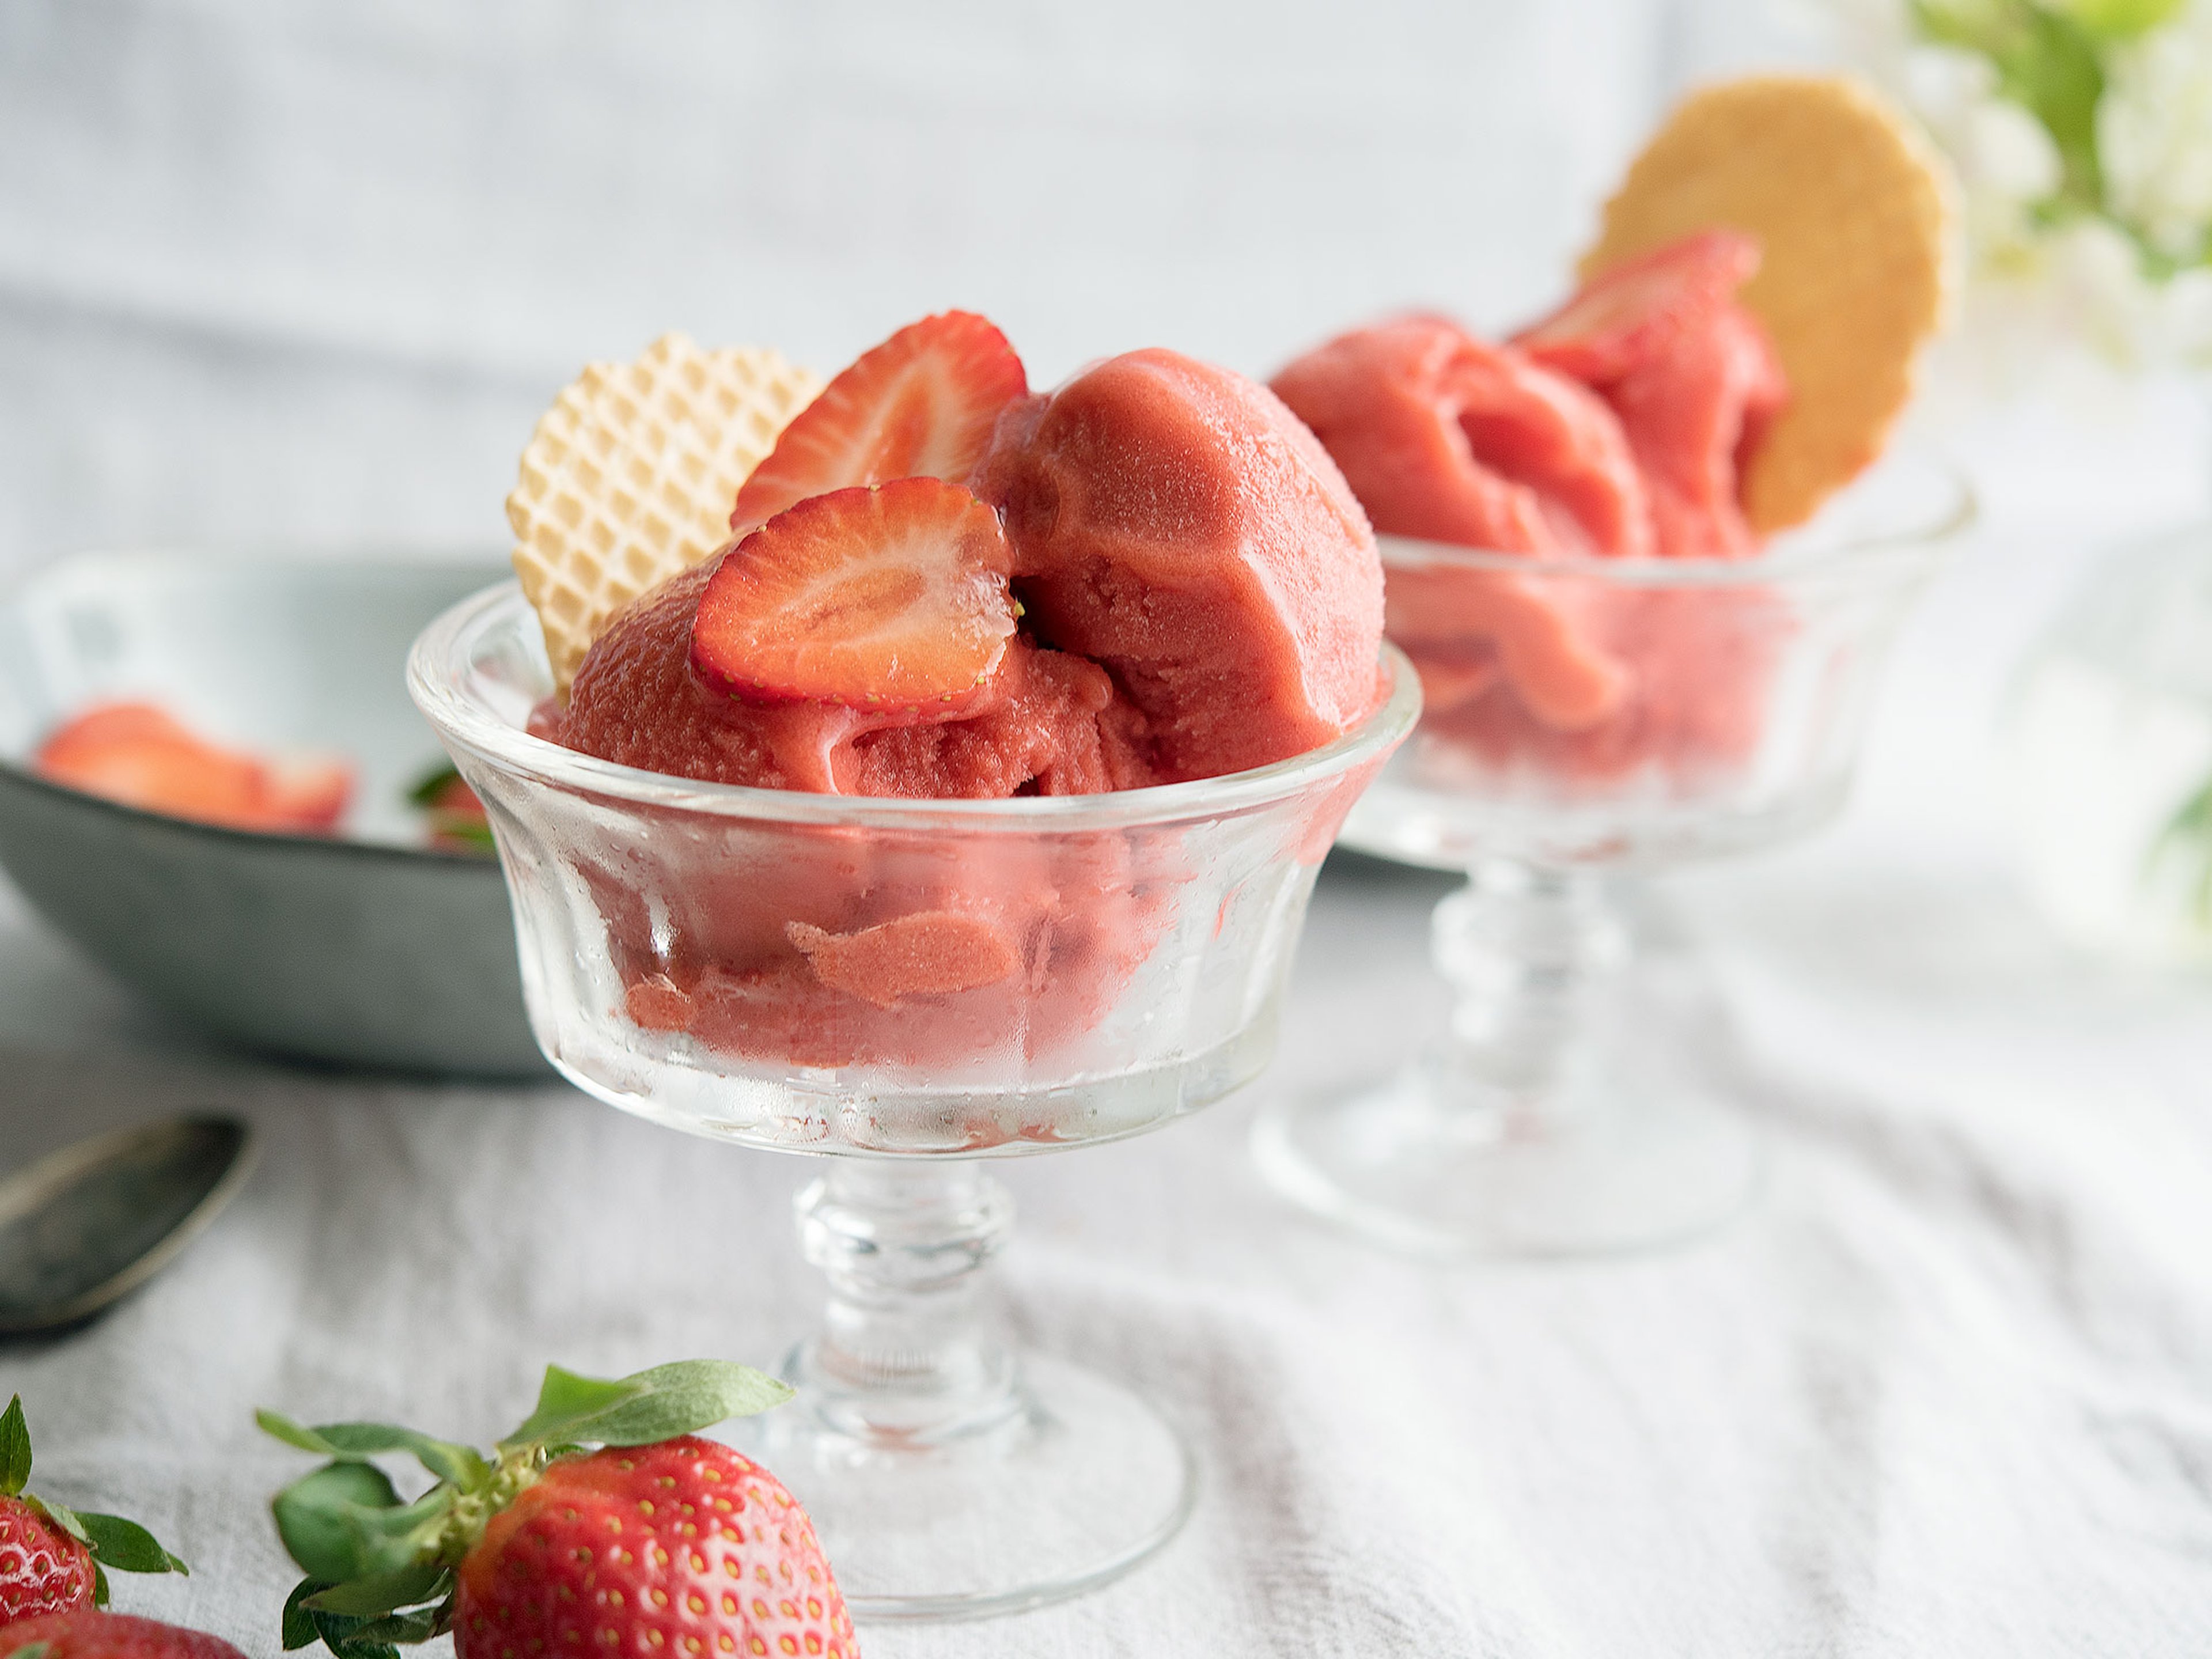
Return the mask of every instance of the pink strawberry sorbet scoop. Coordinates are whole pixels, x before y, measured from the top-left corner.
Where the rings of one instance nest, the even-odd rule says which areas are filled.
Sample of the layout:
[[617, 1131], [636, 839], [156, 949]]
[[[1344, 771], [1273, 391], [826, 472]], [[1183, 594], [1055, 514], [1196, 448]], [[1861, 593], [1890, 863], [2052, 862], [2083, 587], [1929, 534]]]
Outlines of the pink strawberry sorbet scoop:
[[1141, 735], [1164, 777], [1194, 779], [1284, 760], [1333, 740], [1374, 708], [1382, 617], [1381, 564], [1366, 518], [1335, 464], [1295, 416], [1267, 389], [1229, 371], [1157, 348], [1115, 357], [1084, 371], [1054, 393], [1009, 410], [980, 476], [979, 491], [1001, 507], [1013, 557], [1014, 584], [1039, 637], [1104, 665], [1142, 716]]

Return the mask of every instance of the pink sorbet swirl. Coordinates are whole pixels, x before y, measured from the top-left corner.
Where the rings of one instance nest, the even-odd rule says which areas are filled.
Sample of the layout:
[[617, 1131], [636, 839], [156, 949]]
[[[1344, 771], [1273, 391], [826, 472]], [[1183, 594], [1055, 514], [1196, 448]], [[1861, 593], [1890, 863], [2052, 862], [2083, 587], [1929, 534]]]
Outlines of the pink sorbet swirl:
[[[1604, 274], [1510, 344], [1490, 345], [1438, 316], [1410, 316], [1341, 336], [1286, 367], [1273, 385], [1335, 458], [1377, 527], [1386, 534], [1543, 558], [1742, 559], [1759, 551], [1740, 505], [1741, 470], [1788, 394], [1765, 331], [1733, 296], [1758, 265], [1756, 243], [1731, 231], [1698, 234]], [[1467, 749], [1491, 767], [1530, 769], [1583, 785], [1605, 784], [1655, 767], [1684, 789], [1744, 762], [1755, 751], [1789, 612], [1779, 595], [1751, 585], [1638, 587], [1570, 573], [1483, 571], [1408, 555], [1389, 563], [1388, 630], [1419, 668], [1426, 702], [1423, 732]]]

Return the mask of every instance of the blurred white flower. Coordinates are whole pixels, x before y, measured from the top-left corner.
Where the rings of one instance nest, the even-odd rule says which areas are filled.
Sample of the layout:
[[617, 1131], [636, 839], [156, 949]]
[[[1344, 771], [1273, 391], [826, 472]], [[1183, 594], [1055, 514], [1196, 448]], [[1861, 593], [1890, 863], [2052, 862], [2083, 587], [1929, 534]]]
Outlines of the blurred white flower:
[[[1957, 174], [1967, 258], [1958, 334], [1942, 356], [1987, 394], [2008, 395], [2060, 368], [2058, 359], [2094, 355], [2118, 369], [2212, 360], [2212, 273], [2201, 267], [2212, 228], [2212, 0], [1943, 0], [1943, 40], [1931, 40], [1911, 0], [1826, 0], [1844, 55], [1920, 119]], [[2094, 107], [2095, 159], [2072, 179], [2050, 128], [2020, 89], [2078, 59], [2008, 60], [2016, 82], [2008, 88], [1996, 57], [2020, 49], [2021, 21], [2038, 10], [2078, 23], [2104, 78]]]
[[1980, 55], [1948, 46], [1917, 44], [1906, 40], [1894, 57], [1889, 78], [1917, 114], [1942, 135], [1954, 136], [1972, 110], [1997, 96], [1997, 75], [1994, 66]]
[[2145, 279], [2137, 247], [2129, 237], [2100, 218], [2081, 218], [2057, 229], [2049, 240], [2049, 269], [2060, 321], [2103, 354], [2125, 364], [2139, 362], [2159, 332], [2158, 287]]
[[2063, 161], [2047, 131], [2026, 110], [1997, 94], [1996, 72], [1985, 59], [1950, 47], [1926, 46], [1909, 51], [1902, 63], [1905, 103], [1921, 119], [1952, 163], [1959, 188], [1967, 246], [1976, 261], [2014, 265], [2038, 234], [2034, 209], [2058, 188], [2063, 174]]
[[1836, 37], [1836, 44], [1842, 55], [1880, 82], [1893, 86], [1901, 76], [1904, 60], [1917, 41], [1907, 0], [1808, 0], [1808, 12], [1818, 15]]
[[2106, 64], [2106, 88], [2098, 110], [2098, 138], [2109, 209], [2120, 219], [2136, 227], [2153, 247], [2177, 260], [2194, 260], [2204, 251], [2205, 227], [2212, 222], [2212, 5], [2194, 3], [2166, 26], [2114, 48]]
[[1971, 189], [1984, 190], [2020, 203], [2046, 198], [2058, 188], [2063, 173], [2061, 157], [2047, 131], [2033, 115], [2015, 103], [1990, 94], [1976, 99], [1963, 112], [1955, 161], [1964, 183]]

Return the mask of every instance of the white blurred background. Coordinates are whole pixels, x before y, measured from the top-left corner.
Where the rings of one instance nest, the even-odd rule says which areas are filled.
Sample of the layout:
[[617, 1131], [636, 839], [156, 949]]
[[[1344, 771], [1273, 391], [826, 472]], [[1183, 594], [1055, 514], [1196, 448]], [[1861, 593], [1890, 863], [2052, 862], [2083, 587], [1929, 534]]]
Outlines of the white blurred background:
[[1554, 299], [1610, 180], [1675, 88], [1702, 74], [1809, 51], [1804, 30], [1766, 0], [1123, 0], [1109, 5], [883, 0], [9, 0], [0, 6], [0, 580], [91, 545], [242, 540], [498, 545], [514, 458], [540, 408], [587, 357], [625, 357], [670, 326], [711, 343], [770, 343], [828, 371], [912, 316], [957, 304], [1000, 320], [1044, 382], [1093, 355], [1158, 342], [1264, 374], [1299, 348], [1379, 310], [1421, 302], [1501, 325]]

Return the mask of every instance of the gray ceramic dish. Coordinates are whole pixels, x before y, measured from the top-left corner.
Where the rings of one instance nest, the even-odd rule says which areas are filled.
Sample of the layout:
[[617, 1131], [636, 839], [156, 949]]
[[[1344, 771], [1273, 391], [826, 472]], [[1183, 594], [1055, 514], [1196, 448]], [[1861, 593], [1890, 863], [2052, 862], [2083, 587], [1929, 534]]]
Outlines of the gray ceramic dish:
[[[88, 954], [149, 999], [238, 1043], [290, 1057], [347, 1065], [483, 1076], [544, 1073], [522, 1005], [510, 909], [495, 861], [428, 849], [405, 791], [442, 757], [403, 688], [405, 654], [416, 633], [447, 606], [507, 574], [498, 561], [213, 556], [160, 551], [81, 556], [42, 573], [0, 611], [0, 862], [35, 908]], [[22, 764], [47, 728], [92, 702], [125, 696], [153, 700], [210, 738], [263, 750], [343, 753], [356, 766], [356, 795], [343, 838], [261, 835], [196, 824], [117, 805], [40, 781]]]

